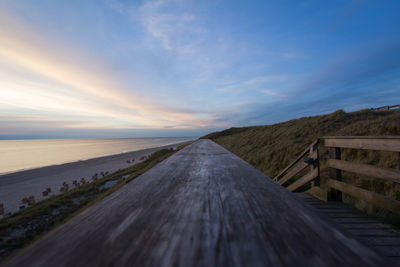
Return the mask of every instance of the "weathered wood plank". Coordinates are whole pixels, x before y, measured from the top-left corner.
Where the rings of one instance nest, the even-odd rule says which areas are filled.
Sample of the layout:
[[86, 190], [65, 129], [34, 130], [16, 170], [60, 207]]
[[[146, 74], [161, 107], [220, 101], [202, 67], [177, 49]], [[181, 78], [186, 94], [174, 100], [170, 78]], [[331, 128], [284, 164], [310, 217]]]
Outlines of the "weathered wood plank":
[[[310, 165], [306, 163], [302, 160], [303, 161], [298, 161], [293, 167], [289, 169], [282, 179], [278, 180], [278, 183], [282, 185], [284, 184], [291, 179], [300, 172], [309, 166]], [[317, 151], [314, 151], [310, 156], [311, 158], [316, 159], [317, 155]]]
[[369, 202], [375, 206], [383, 208], [391, 211], [395, 213], [400, 214], [400, 202], [382, 195], [360, 188], [338, 181], [328, 178], [326, 182], [326, 186], [333, 188], [353, 197]]
[[327, 191], [323, 189], [319, 186], [312, 186], [310, 189], [305, 192], [305, 193], [313, 196], [314, 197], [326, 202], [327, 200], [328, 202], [328, 196]]
[[377, 245], [394, 246], [400, 246], [400, 239], [399, 237], [391, 236], [381, 236], [377, 237], [360, 237], [361, 240], [366, 242], [367, 243], [372, 243]]
[[330, 139], [400, 139], [400, 136], [396, 135], [392, 135], [394, 136], [324, 136], [323, 139], [329, 138]]
[[342, 160], [328, 159], [326, 163], [328, 167], [350, 172], [355, 173], [361, 174], [369, 176], [383, 179], [395, 182], [400, 183], [400, 170], [385, 168], [380, 168], [370, 165], [358, 163], [351, 162]]
[[348, 229], [349, 232], [353, 234], [358, 236], [371, 237], [377, 237], [388, 236], [392, 236], [395, 234], [387, 230], [377, 229]]
[[378, 249], [376, 251], [385, 256], [388, 257], [388, 258], [392, 264], [392, 266], [400, 266], [400, 246], [388, 246], [383, 245], [379, 246], [374, 246]]
[[164, 161], [76, 217], [12, 259], [4, 266], [198, 266], [352, 266], [387, 266], [386, 262], [373, 251], [355, 240], [346, 236], [296, 200], [290, 192], [241, 159], [209, 140], [199, 140]]
[[293, 191], [297, 189], [303, 185], [307, 183], [312, 181], [314, 179], [318, 177], [318, 169], [315, 169], [310, 172], [297, 180], [288, 186], [287, 188], [289, 191]]
[[391, 231], [393, 227], [389, 225], [382, 223], [372, 223], [364, 224], [366, 223], [358, 224], [352, 223], [348, 224], [345, 223], [341, 224], [341, 226], [347, 229], [352, 230], [384, 230]]
[[301, 171], [308, 167], [309, 165], [303, 161], [300, 161], [290, 169], [289, 170], [282, 178], [283, 179], [278, 180], [278, 183], [282, 185], [283, 185], [291, 179]]
[[400, 151], [398, 154], [398, 166], [397, 166], [400, 171]]
[[340, 213], [334, 214], [336, 213], [329, 213], [321, 211], [325, 214], [330, 216], [331, 218], [336, 219], [350, 218], [351, 219], [365, 219], [365, 217], [364, 216], [360, 216], [350, 213]]
[[[376, 251], [385, 256], [392, 262], [391, 257], [400, 257], [400, 245], [397, 243], [400, 238], [400, 234], [398, 229], [390, 225], [381, 222], [381, 220], [362, 213], [353, 207], [348, 206], [342, 202], [323, 202], [314, 198], [315, 202], [310, 202], [310, 196], [302, 193], [293, 193], [300, 201], [307, 201], [308, 206], [324, 219], [339, 226], [344, 229], [346, 235], [353, 236], [372, 247]], [[353, 213], [357, 218], [337, 218], [336, 210], [331, 209], [332, 203], [341, 210], [345, 210], [345, 214]], [[399, 266], [395, 264], [392, 266]]]
[[393, 136], [389, 137], [323, 137], [325, 147], [335, 147], [348, 148], [361, 149], [380, 150], [387, 151], [400, 152], [400, 136]]
[[371, 219], [363, 218], [331, 218], [332, 220], [341, 224], [367, 224], [374, 223], [375, 220]]
[[[329, 155], [331, 159], [341, 160], [341, 148], [336, 147], [332, 147], [330, 148], [329, 149]], [[341, 203], [342, 199], [342, 192], [335, 189], [331, 189], [329, 195], [328, 193], [329, 199], [329, 200], [340, 201]], [[342, 171], [338, 169], [330, 169], [330, 177], [333, 178], [338, 181], [342, 181]]]
[[292, 167], [308, 153], [309, 153], [311, 147], [312, 147], [318, 143], [320, 141], [317, 139], [308, 147], [293, 161], [285, 168], [276, 176], [273, 179], [273, 180], [278, 181], [283, 174], [289, 169]]
[[[320, 188], [320, 157], [319, 152], [318, 143], [313, 146], [310, 147], [310, 154], [316, 153], [316, 154], [314, 158], [314, 162], [310, 167], [311, 171], [312, 170], [316, 168], [318, 169], [318, 173], [317, 178], [312, 181], [311, 186], [314, 187]], [[312, 191], [310, 192], [315, 192], [313, 191]], [[319, 140], [318, 138], [317, 140]], [[322, 197], [323, 199], [323, 196]]]

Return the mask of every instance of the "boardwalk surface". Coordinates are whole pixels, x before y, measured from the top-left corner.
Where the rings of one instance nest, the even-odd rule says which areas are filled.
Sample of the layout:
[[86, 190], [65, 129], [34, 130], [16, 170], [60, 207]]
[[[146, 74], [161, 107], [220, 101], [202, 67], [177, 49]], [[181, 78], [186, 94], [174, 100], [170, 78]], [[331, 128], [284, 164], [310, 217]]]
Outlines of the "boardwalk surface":
[[333, 224], [345, 233], [353, 236], [370, 247], [386, 258], [395, 265], [400, 266], [400, 234], [399, 229], [392, 226], [386, 223], [381, 219], [372, 217], [365, 214], [353, 207], [351, 207], [342, 202], [324, 202], [304, 193], [294, 193], [295, 197], [304, 203], [325, 220]]
[[79, 215], [9, 261], [5, 266], [340, 266], [387, 266], [382, 258], [354, 239], [343, 234], [304, 206], [288, 191], [236, 156], [209, 140], [199, 140], [172, 156], [105, 199]]

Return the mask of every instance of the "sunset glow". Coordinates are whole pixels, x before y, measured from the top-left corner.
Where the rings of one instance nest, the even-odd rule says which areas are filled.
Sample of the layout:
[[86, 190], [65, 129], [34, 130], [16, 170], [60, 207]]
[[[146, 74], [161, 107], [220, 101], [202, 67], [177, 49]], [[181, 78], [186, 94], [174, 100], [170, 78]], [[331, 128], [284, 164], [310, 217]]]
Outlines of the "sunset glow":
[[13, 21], [5, 14], [1, 14], [1, 27], [0, 38], [0, 54], [2, 58], [2, 67], [7, 71], [7, 67], [11, 66], [12, 71], [3, 74], [0, 83], [2, 89], [0, 93], [1, 104], [10, 107], [48, 113], [33, 120], [29, 116], [23, 119], [31, 123], [35, 121], [53, 121], [64, 115], [81, 117], [80, 121], [87, 117], [87, 122], [66, 123], [63, 127], [72, 128], [103, 128], [109, 127], [116, 128], [134, 128], [138, 127], [155, 128], [167, 126], [172, 124], [182, 128], [202, 126], [202, 122], [197, 120], [195, 116], [185, 112], [175, 111], [171, 108], [151, 100], [142, 95], [134, 95], [139, 89], [133, 88], [122, 88], [126, 91], [120, 89], [122, 85], [112, 76], [112, 72], [98, 67], [93, 59], [88, 62], [80, 61], [80, 53], [66, 49], [60, 52], [55, 51], [56, 44], [51, 43], [51, 40], [46, 40], [27, 26], [22, 25]]
[[[159, 0], [127, 3], [122, 1], [72, 1], [67, 4], [56, 1], [43, 4], [24, 1], [1, 1], [0, 7], [0, 138], [92, 136], [95, 131], [97, 136], [196, 136], [215, 130], [235, 126], [267, 124], [295, 117], [328, 112], [343, 108], [349, 111], [400, 102], [400, 58], [399, 19], [393, 6], [399, 7], [396, 1], [375, 2], [365, 1], [356, 5], [343, 0], [329, 7], [320, 2], [322, 10], [317, 12], [307, 1], [289, 6], [276, 1], [261, 2], [245, 8], [230, 6], [229, 1], [199, 3], [195, 1]], [[291, 13], [292, 18], [280, 17], [274, 13]], [[343, 44], [334, 47], [334, 41]]]

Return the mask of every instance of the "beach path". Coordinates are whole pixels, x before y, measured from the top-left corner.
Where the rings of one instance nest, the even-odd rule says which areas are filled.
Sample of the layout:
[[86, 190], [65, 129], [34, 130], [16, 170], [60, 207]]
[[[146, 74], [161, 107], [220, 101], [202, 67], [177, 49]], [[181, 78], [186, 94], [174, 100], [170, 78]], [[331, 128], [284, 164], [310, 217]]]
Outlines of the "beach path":
[[10, 260], [5, 266], [339, 266], [373, 266], [385, 264], [379, 256], [356, 240], [346, 236], [332, 225], [323, 220], [300, 202], [288, 191], [241, 159], [210, 140], [198, 140], [157, 165], [119, 190], [77, 216]]

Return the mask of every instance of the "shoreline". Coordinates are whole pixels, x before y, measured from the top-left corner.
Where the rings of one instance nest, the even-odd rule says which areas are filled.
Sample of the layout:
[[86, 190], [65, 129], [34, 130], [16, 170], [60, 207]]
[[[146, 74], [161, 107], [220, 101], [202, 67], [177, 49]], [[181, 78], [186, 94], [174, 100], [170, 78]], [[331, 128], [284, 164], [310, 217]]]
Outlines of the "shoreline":
[[42, 192], [49, 186], [52, 192], [49, 196], [60, 194], [59, 190], [63, 182], [70, 183], [74, 180], [79, 180], [83, 177], [85, 180], [90, 182], [92, 177], [95, 173], [107, 172], [111, 173], [126, 168], [142, 161], [140, 158], [145, 157], [159, 150], [167, 148], [175, 148], [181, 145], [192, 142], [190, 141], [177, 143], [156, 147], [133, 151], [81, 160], [65, 163], [46, 166], [13, 172], [0, 174], [0, 201], [4, 206], [6, 212], [16, 212], [21, 204], [22, 198], [34, 195], [36, 202], [48, 198], [42, 196]]
[[[194, 141], [195, 139], [191, 140], [177, 143], [173, 143], [161, 146], [147, 148], [136, 150], [132, 150], [130, 151], [113, 154], [107, 154], [96, 156], [92, 158], [85, 158], [68, 162], [59, 163], [48, 165], [40, 166], [12, 171], [6, 172], [0, 172], [0, 179], [4, 176], [9, 175], [16, 173], [20, 173], [49, 167], [62, 166], [60, 165], [72, 164], [81, 162], [85, 162], [91, 160], [99, 160], [104, 158], [104, 159], [115, 156], [120, 156], [134, 152], [144, 151], [145, 150], [159, 148], [161, 149], [166, 148], [172, 146], [185, 144]], [[0, 180], [0, 185], [1, 185], [1, 181]]]

